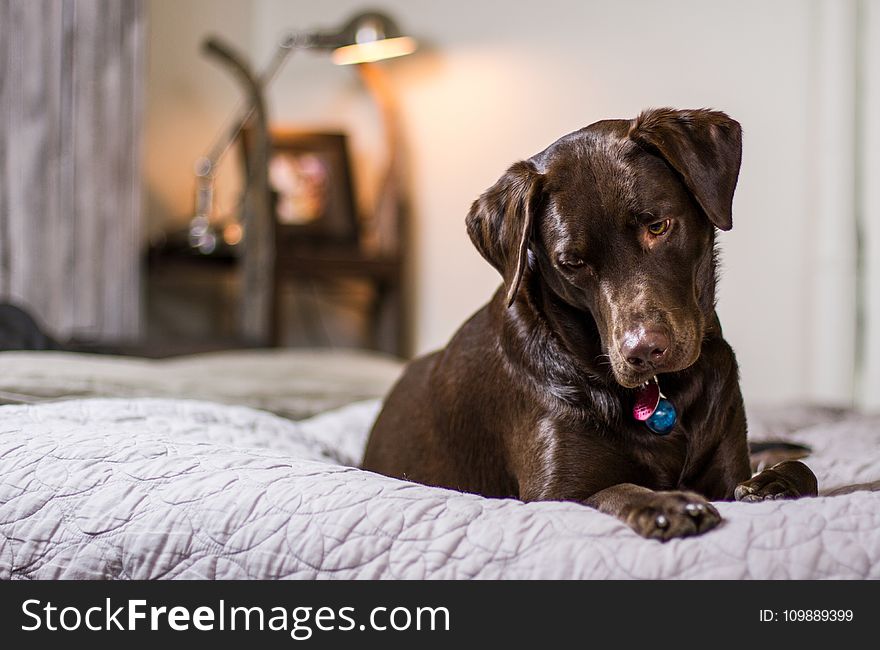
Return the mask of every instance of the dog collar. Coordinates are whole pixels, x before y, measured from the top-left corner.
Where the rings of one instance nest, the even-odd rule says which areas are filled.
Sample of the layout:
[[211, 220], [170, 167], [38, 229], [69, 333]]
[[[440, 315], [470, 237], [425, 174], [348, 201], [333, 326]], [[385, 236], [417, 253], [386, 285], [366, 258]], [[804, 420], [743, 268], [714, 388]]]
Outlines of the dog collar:
[[650, 431], [659, 435], [667, 435], [677, 423], [677, 414], [674, 406], [660, 391], [658, 380], [656, 376], [636, 389], [635, 400], [633, 407], [633, 417], [637, 420], [643, 422]]

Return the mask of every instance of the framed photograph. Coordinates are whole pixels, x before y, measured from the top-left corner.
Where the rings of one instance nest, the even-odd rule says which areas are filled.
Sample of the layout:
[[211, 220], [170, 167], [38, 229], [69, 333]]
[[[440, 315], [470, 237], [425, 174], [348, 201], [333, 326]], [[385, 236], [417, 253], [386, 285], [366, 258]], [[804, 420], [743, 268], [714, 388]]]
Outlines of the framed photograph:
[[273, 195], [275, 214], [279, 230], [285, 236], [302, 243], [343, 244], [356, 244], [358, 240], [358, 228], [351, 171], [346, 136], [340, 133], [309, 132], [285, 130], [272, 130], [271, 135], [272, 146], [269, 161], [269, 184]]

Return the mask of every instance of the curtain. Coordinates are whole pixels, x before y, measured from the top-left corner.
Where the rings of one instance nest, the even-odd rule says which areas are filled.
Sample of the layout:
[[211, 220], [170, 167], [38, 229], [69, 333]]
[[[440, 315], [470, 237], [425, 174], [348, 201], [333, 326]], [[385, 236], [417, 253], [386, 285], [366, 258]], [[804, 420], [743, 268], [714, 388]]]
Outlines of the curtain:
[[0, 0], [0, 301], [11, 301], [30, 311], [55, 337], [100, 340], [129, 340], [138, 337], [141, 319], [141, 192], [140, 171], [142, 107], [144, 90], [145, 32], [142, 0]]

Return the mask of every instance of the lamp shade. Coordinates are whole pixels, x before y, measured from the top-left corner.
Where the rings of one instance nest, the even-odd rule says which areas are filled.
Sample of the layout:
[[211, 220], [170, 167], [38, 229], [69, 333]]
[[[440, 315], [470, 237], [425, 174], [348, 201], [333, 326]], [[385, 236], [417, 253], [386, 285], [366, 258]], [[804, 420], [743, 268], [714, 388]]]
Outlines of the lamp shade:
[[377, 12], [365, 12], [352, 18], [337, 35], [337, 45], [332, 54], [332, 61], [338, 65], [365, 63], [406, 55], [416, 51], [417, 45], [415, 39], [403, 35], [394, 21], [385, 14]]

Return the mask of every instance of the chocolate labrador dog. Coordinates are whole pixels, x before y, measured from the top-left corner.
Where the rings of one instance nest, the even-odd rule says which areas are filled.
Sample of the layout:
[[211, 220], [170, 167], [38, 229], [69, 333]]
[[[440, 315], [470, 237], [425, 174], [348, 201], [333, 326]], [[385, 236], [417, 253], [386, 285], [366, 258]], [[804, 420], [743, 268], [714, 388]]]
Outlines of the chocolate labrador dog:
[[724, 339], [715, 309], [716, 267], [715, 230], [732, 228], [732, 201], [741, 162], [741, 125], [716, 110], [648, 110], [634, 120], [603, 120], [559, 139], [541, 153], [515, 164], [474, 203], [466, 220], [468, 234], [483, 257], [502, 274], [504, 284], [491, 301], [460, 328], [445, 349], [412, 362], [390, 394], [371, 434], [362, 467], [391, 476], [493, 497], [577, 501], [619, 518], [641, 535], [662, 540], [704, 533], [722, 520], [709, 500], [751, 501], [817, 495], [816, 476], [799, 461], [784, 461], [751, 477], [744, 412], [734, 352]]

